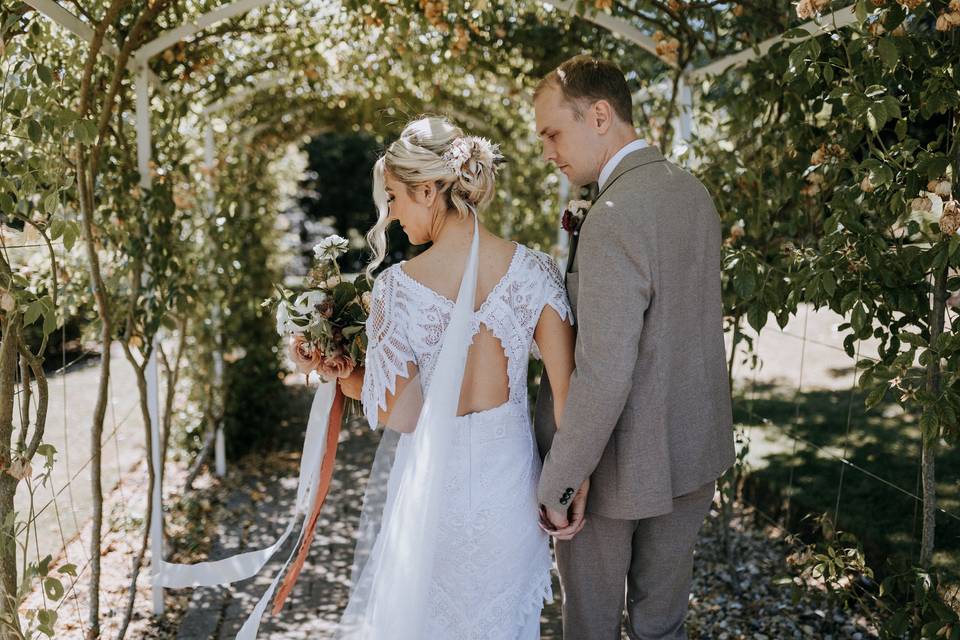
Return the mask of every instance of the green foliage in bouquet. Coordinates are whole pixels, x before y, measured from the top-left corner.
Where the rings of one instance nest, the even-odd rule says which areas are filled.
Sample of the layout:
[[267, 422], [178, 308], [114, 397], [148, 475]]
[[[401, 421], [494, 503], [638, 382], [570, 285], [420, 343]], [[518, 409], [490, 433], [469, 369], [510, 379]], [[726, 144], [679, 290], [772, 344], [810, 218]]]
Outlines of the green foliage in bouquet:
[[337, 260], [347, 249], [348, 241], [334, 234], [314, 246], [316, 262], [304, 282], [304, 291], [298, 294], [278, 286], [277, 313], [277, 332], [282, 336], [290, 336], [290, 357], [299, 370], [306, 374], [315, 371], [327, 380], [347, 376], [363, 362], [367, 345], [365, 323], [370, 311], [371, 282], [361, 275], [353, 281], [347, 280], [340, 271]]

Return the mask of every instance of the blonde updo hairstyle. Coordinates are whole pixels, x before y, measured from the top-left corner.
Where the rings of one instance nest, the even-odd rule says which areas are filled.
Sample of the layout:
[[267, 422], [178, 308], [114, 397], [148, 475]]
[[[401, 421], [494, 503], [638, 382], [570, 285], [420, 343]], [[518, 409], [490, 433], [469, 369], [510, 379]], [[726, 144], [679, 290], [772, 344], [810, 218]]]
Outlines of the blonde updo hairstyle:
[[396, 141], [390, 145], [376, 163], [373, 170], [373, 198], [378, 211], [378, 221], [366, 236], [373, 253], [373, 258], [365, 271], [369, 279], [386, 255], [386, 230], [388, 226], [389, 207], [385, 184], [386, 172], [405, 185], [411, 194], [416, 185], [431, 182], [435, 184], [447, 211], [455, 211], [461, 218], [473, 214], [477, 215], [489, 205], [495, 194], [495, 178], [498, 164], [502, 159], [497, 147], [484, 138], [465, 135], [463, 131], [444, 117], [427, 116], [409, 123]]

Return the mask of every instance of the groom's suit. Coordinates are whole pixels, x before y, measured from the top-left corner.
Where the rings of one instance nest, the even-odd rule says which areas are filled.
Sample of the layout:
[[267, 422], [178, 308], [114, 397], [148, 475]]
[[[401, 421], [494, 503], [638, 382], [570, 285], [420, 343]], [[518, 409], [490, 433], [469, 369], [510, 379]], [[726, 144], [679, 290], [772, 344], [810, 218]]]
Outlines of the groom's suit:
[[582, 480], [591, 477], [585, 528], [569, 542], [557, 541], [556, 549], [564, 595], [564, 640], [618, 638], [626, 580], [629, 632], [632, 638], [684, 638], [683, 622], [689, 594], [693, 544], [711, 502], [716, 479], [735, 461], [730, 399], [722, 327], [720, 267], [720, 222], [709, 194], [694, 176], [665, 160], [658, 148], [648, 147], [627, 154], [606, 180], [584, 221], [565, 281], [577, 321], [576, 364], [559, 430], [555, 432], [552, 399], [544, 377], [536, 410], [537, 439], [545, 458], [538, 491], [540, 502], [556, 511], [565, 512]]

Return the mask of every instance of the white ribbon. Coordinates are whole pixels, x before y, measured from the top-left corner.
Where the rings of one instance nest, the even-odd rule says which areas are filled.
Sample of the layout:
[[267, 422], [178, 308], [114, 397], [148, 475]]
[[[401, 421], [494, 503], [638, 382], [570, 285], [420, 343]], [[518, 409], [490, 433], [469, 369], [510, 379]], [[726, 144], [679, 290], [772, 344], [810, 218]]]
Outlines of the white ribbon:
[[[329, 418], [336, 390], [336, 382], [321, 382], [316, 391], [310, 411], [301, 460], [296, 500], [284, 531], [274, 543], [265, 548], [237, 554], [224, 559], [193, 564], [179, 564], [160, 561], [158, 581], [160, 585], [167, 588], [176, 588], [224, 585], [250, 578], [258, 574], [294, 531], [299, 516], [308, 514], [313, 505], [320, 478], [320, 469], [325, 452]], [[251, 640], [256, 637], [261, 619], [276, 587], [303, 540], [305, 519], [300, 521], [297, 544], [244, 624], [236, 638], [240, 640]]]

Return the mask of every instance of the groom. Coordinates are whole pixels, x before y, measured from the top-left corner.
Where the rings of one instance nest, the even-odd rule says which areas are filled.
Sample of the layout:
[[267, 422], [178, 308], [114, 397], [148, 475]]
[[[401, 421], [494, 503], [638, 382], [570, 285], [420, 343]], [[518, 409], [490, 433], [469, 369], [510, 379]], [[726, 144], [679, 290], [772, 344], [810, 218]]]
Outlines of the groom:
[[540, 82], [534, 97], [536, 124], [545, 159], [556, 164], [575, 186], [597, 182], [598, 194], [571, 246], [566, 283], [577, 321], [576, 362], [560, 424], [555, 425], [548, 381], [542, 381], [535, 424], [545, 457], [538, 497], [558, 537], [555, 547], [563, 594], [564, 640], [610, 640], [620, 637], [621, 618], [626, 603], [627, 633], [633, 639], [684, 638], [696, 537], [711, 504], [717, 478], [732, 465], [735, 456], [722, 324], [720, 265], [720, 223], [710, 195], [694, 176], [666, 160], [659, 150], [639, 140], [633, 127], [631, 96], [622, 72], [612, 63], [582, 55], [566, 61]]

